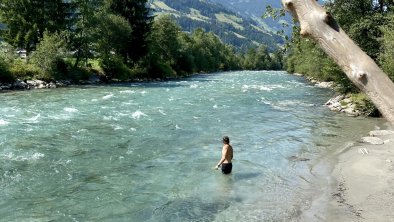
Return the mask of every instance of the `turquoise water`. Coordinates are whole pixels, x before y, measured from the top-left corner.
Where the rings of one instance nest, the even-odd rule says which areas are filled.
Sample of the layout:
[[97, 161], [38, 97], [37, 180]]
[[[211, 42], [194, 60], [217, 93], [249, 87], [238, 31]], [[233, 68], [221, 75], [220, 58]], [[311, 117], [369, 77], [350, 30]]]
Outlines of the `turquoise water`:
[[[379, 120], [348, 117], [328, 111], [323, 105], [332, 94], [330, 90], [315, 88], [301, 78], [281, 72], [253, 72], [245, 71], [196, 76], [179, 81], [103, 86], [72, 87], [52, 90], [35, 90], [0, 94], [0, 221], [240, 221], [295, 220], [303, 209], [307, 208], [319, 183], [312, 171], [313, 166], [348, 141], [355, 140], [375, 126]], [[234, 172], [228, 177], [212, 169], [220, 158], [222, 135], [228, 135], [234, 148]], [[311, 159], [308, 161], [295, 161], [296, 157]]]

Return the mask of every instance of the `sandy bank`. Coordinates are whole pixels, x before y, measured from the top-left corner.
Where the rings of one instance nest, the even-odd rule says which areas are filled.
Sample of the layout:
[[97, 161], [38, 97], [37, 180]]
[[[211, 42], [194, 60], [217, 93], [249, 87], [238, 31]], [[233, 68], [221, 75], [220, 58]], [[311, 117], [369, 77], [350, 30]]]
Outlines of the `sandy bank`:
[[394, 127], [388, 126], [388, 130], [383, 130], [371, 131], [369, 135], [346, 147], [342, 150], [338, 151], [338, 162], [334, 167], [330, 179], [327, 180], [327, 186], [323, 195], [312, 203], [311, 209], [304, 213], [303, 220], [308, 221], [375, 221], [383, 222], [385, 221], [394, 222]]

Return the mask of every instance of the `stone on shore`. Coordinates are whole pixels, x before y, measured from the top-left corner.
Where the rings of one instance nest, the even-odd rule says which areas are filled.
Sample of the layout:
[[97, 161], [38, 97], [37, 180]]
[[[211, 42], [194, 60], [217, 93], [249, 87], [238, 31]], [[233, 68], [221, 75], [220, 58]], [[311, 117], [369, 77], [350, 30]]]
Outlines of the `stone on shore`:
[[383, 136], [390, 135], [394, 134], [394, 131], [390, 130], [374, 130], [376, 131], [372, 131], [368, 134], [373, 137], [378, 136]]
[[356, 108], [358, 107], [354, 103], [350, 97], [342, 95], [339, 95], [333, 98], [332, 98], [327, 102], [325, 104], [330, 110], [340, 112], [346, 113], [347, 115], [355, 117], [358, 116], [362, 115], [364, 113], [360, 110]]
[[384, 144], [384, 141], [381, 139], [377, 137], [364, 137], [361, 139], [363, 143], [367, 143], [373, 145], [380, 145]]
[[334, 82], [318, 82], [314, 85], [321, 88], [327, 88], [331, 89], [329, 88], [334, 88]]

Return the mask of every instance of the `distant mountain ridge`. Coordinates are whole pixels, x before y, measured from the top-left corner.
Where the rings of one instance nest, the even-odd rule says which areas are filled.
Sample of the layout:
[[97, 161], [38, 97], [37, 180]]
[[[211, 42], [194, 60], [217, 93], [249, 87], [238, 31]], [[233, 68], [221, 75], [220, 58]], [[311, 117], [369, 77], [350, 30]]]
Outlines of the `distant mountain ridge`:
[[207, 31], [211, 31], [221, 38], [222, 41], [232, 45], [239, 49], [244, 50], [252, 46], [258, 46], [262, 44], [267, 45], [268, 49], [272, 51], [283, 45], [284, 41], [282, 37], [267, 29], [257, 22], [249, 17], [242, 16], [231, 9], [211, 0], [179, 0], [175, 1], [171, 0], [149, 0], [149, 6], [155, 15], [164, 14], [172, 14], [184, 31], [191, 32], [200, 27]]
[[263, 19], [262, 16], [264, 13], [267, 6], [270, 6], [274, 8], [282, 8], [282, 4], [280, 0], [208, 0], [215, 3], [222, 4], [224, 7], [228, 8], [244, 17], [250, 18], [266, 29], [272, 31], [277, 31], [281, 30], [288, 31], [292, 28], [283, 27], [282, 23], [283, 24], [292, 24], [292, 19], [288, 16], [283, 17], [276, 20], [269, 18]]

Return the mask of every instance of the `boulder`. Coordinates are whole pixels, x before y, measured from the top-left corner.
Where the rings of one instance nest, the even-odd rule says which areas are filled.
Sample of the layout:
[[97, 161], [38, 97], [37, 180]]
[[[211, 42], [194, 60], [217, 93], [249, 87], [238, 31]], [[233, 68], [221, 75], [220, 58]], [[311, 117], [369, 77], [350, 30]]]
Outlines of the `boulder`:
[[334, 83], [332, 82], [318, 82], [316, 85], [317, 87], [322, 88], [332, 88], [334, 87]]
[[47, 88], [57, 88], [56, 84], [53, 82], [49, 82], [51, 83], [47, 84]]
[[380, 145], [384, 144], [384, 141], [381, 139], [377, 137], [363, 137], [362, 140], [363, 143], [368, 143], [374, 145]]
[[394, 131], [390, 130], [376, 130], [372, 131], [368, 134], [373, 137], [378, 136], [383, 136], [390, 135], [394, 134]]
[[13, 88], [18, 89], [28, 89], [29, 87], [29, 85], [23, 81], [18, 79], [13, 83]]

